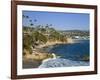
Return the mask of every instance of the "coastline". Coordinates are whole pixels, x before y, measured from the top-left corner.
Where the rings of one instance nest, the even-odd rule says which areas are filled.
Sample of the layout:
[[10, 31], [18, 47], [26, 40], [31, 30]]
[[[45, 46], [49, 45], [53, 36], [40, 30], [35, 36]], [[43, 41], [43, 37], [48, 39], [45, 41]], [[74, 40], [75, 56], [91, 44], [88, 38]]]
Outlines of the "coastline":
[[48, 42], [45, 44], [44, 44], [37, 46], [37, 48], [41, 48], [49, 46], [52, 46], [58, 44], [67, 44], [67, 42], [60, 42], [56, 41], [54, 42]]
[[43, 53], [41, 50], [39, 49], [41, 49], [48, 46], [52, 46], [58, 44], [68, 44], [64, 42], [65, 43], [59, 42], [48, 42], [45, 44], [37, 46], [34, 50], [33, 48], [33, 53], [32, 54], [28, 54], [24, 56], [23, 57], [23, 68], [38, 68], [42, 63], [43, 62], [44, 62], [57, 57], [54, 53], [48, 53], [44, 51]]
[[36, 47], [38, 48], [41, 48], [49, 46], [52, 46], [58, 44], [69, 44], [74, 43], [74, 40], [71, 38], [67, 38], [67, 41], [66, 42], [56, 41], [49, 41], [45, 43], [47, 44], [43, 44]]
[[[37, 61], [37, 59], [42, 60], [47, 58], [45, 57], [49, 56], [46, 54], [50, 54], [43, 49], [44, 48], [51, 46], [52, 49], [54, 45], [67, 44], [69, 44], [78, 43], [73, 40], [80, 40], [78, 39], [73, 39], [69, 38], [67, 42], [62, 42], [58, 41], [52, 42], [54, 41], [50, 42], [49, 41], [45, 44], [43, 44], [36, 46], [37, 47], [32, 50], [32, 54], [29, 54], [25, 55], [25, 58], [28, 59], [34, 59], [34, 57]], [[40, 58], [42, 59], [39, 59]]]
[[[43, 51], [43, 48], [51, 46], [63, 44], [71, 44], [75, 42], [71, 39], [71, 41], [67, 42], [57, 42], [59, 41], [53, 42], [47, 42], [47, 43], [42, 45], [38, 45], [37, 47], [33, 49], [33, 53], [31, 54], [29, 54], [23, 57], [24, 61], [23, 59], [23, 67], [25, 68], [29, 68], [27, 67], [32, 68], [37, 68], [43, 63], [41, 62], [45, 62], [54, 58], [52, 54], [56, 54], [55, 53], [49, 53], [44, 50], [43, 52], [39, 49], [42, 49]], [[73, 42], [72, 43], [72, 41], [73, 41]], [[51, 47], [51, 48], [52, 48], [53, 47]], [[58, 55], [56, 55], [56, 56], [57, 56]], [[25, 61], [26, 61], [26, 62], [25, 63]]]
[[41, 48], [49, 46], [52, 46], [58, 44], [70, 44], [77, 43], [74, 41], [86, 40], [90, 40], [88, 39], [77, 39], [67, 38], [67, 41], [66, 42], [56, 41], [50, 41], [52, 42], [49, 41], [45, 44], [44, 44], [37, 46], [37, 48]]

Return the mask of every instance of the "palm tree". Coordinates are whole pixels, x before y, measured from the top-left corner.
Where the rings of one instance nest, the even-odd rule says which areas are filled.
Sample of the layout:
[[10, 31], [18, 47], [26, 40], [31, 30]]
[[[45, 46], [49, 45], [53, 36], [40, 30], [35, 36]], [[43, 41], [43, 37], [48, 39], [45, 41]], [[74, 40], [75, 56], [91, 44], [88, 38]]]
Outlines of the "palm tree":
[[30, 26], [33, 26], [35, 24], [31, 23]]
[[31, 22], [32, 22], [32, 20], [28, 20]]
[[51, 26], [52, 26], [52, 24], [48, 25]]
[[30, 24], [30, 26], [33, 26], [34, 24], [33, 25], [32, 20], [29, 20]]
[[37, 22], [37, 19], [34, 19], [34, 22]]
[[29, 16], [28, 15], [24, 15], [23, 13], [22, 17], [25, 18], [27, 18], [28, 20]]
[[25, 15], [22, 15], [23, 18], [25, 18]]
[[29, 19], [29, 16], [26, 15], [26, 18]]

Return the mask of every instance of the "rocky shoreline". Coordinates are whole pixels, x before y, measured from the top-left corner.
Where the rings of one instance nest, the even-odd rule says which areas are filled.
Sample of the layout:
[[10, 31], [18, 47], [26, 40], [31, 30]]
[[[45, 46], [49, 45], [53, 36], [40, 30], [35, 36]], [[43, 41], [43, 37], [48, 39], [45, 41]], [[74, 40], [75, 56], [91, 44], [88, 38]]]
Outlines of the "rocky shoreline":
[[40, 60], [43, 60], [48, 58], [52, 58], [52, 56], [53, 58], [52, 53], [49, 53], [44, 50], [44, 48], [45, 48], [49, 46], [50, 48], [50, 45], [52, 49], [53, 47], [54, 46], [58, 44], [68, 44], [64, 42], [60, 42], [56, 41], [57, 42], [47, 42], [46, 44], [40, 45], [33, 49], [32, 54], [27, 54], [23, 57], [26, 59]]
[[[70, 44], [68, 43], [57, 42], [53, 42], [51, 43], [49, 42], [43, 45], [40, 45], [33, 49], [33, 53], [31, 54], [26, 54], [23, 58], [23, 68], [38, 68], [42, 63], [44, 61], [55, 58], [56, 57], [61, 57], [54, 54], [56, 53], [49, 53], [49, 51], [46, 51], [45, 48], [52, 49], [54, 46], [62, 44]], [[85, 58], [83, 59], [87, 59], [87, 60], [89, 59]], [[54, 58], [54, 56], [55, 56], [55, 57]]]
[[54, 54], [46, 53], [38, 53], [36, 54], [37, 53], [33, 54], [27, 55], [23, 57], [23, 68], [38, 68], [40, 66], [42, 62], [48, 59], [53, 59], [54, 58]]
[[[49, 53], [44, 50], [46, 46], [47, 47], [52, 45], [53, 46], [57, 44], [58, 44], [58, 43], [51, 43], [53, 44], [49, 44], [38, 46], [36, 46], [38, 47], [34, 49], [32, 54], [26, 54], [23, 58], [23, 68], [38, 68], [41, 64], [42, 62], [47, 60], [50, 59], [54, 58], [55, 57], [60, 57], [58, 56], [57, 56], [53, 53]], [[59, 43], [60, 44], [61, 44], [63, 43]]]

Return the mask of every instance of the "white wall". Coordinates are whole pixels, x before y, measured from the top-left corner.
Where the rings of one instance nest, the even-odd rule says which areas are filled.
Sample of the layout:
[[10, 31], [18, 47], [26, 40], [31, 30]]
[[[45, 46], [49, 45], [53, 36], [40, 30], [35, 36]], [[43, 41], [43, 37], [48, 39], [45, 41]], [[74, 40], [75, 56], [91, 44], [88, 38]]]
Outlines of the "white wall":
[[[10, 20], [11, 16], [11, 12], [10, 8], [11, 10], [10, 0], [0, 0], [0, 80], [10, 80], [10, 73], [11, 61], [10, 63], [11, 59], [11, 50], [10, 46], [11, 42], [10, 40], [11, 36], [11, 18]], [[75, 76], [59, 77], [51, 78], [31, 79], [32, 80], [100, 80], [100, 68], [98, 71], [99, 74], [97, 75], [89, 75]], [[68, 3], [81, 4], [85, 4], [98, 5], [99, 7], [99, 20], [97, 21], [100, 21], [100, 9], [99, 2], [100, 4], [99, 0], [33, 0], [36, 1], [43, 1], [63, 3]], [[98, 57], [99, 58], [98, 61], [100, 61], [100, 54], [98, 54]], [[100, 27], [97, 28], [99, 28], [98, 30], [98, 34], [100, 30]], [[98, 67], [100, 67], [100, 63], [98, 63]], [[100, 39], [100, 36], [99, 38], [98, 42]], [[100, 52], [100, 48], [99, 51], [98, 53]], [[97, 25], [100, 26], [100, 24]], [[100, 42], [97, 43], [100, 44], [100, 43]], [[100, 45], [99, 45], [98, 49], [100, 46]], [[29, 80], [28, 78], [27, 80]]]

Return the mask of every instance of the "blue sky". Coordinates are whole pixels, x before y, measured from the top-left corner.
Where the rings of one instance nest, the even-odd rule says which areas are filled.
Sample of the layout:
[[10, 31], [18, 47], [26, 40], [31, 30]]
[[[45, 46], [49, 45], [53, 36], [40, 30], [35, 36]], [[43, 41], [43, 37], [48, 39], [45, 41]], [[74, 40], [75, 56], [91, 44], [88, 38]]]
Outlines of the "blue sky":
[[[29, 24], [29, 20], [32, 20], [32, 23], [35, 25], [41, 25], [52, 24], [52, 27], [58, 30], [89, 30], [89, 21], [90, 23], [89, 18], [89, 14], [83, 13], [69, 13], [55, 12], [50, 12], [36, 11], [24, 11], [23, 10], [22, 15], [26, 15], [29, 16], [29, 19], [23, 18], [22, 22], [24, 23], [21, 23], [25, 26], [28, 26]], [[37, 21], [38, 22], [34, 22], [35, 18]]]

